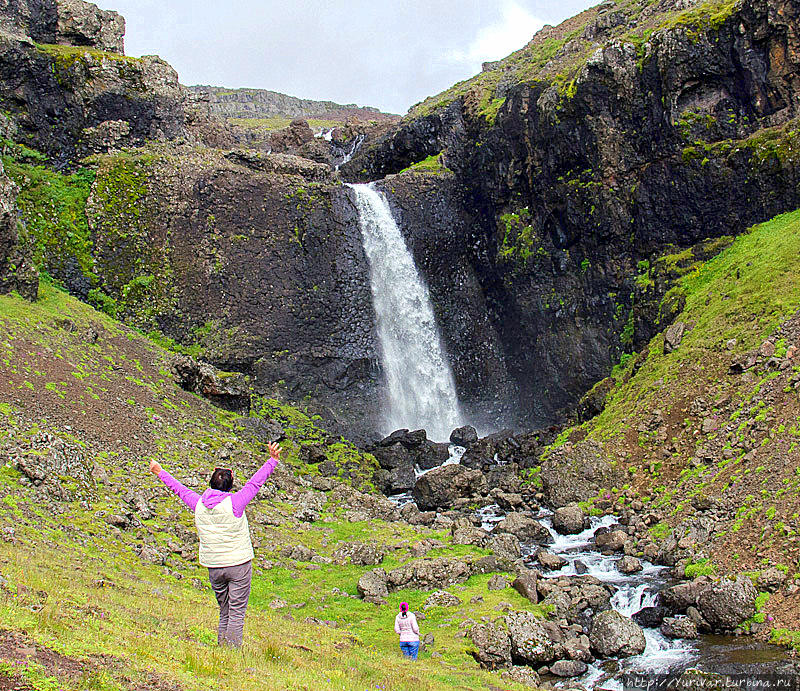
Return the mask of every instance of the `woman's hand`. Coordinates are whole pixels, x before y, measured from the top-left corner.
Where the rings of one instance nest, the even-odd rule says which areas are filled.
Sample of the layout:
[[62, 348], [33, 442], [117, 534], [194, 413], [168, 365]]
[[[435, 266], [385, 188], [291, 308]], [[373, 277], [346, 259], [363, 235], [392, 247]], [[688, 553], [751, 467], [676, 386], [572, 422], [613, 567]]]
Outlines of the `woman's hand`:
[[270, 452], [270, 456], [276, 460], [279, 460], [282, 449], [276, 442], [272, 442], [268, 444], [268, 446]]
[[151, 460], [150, 463], [149, 467], [151, 472], [156, 475], [159, 475], [162, 470], [162, 468], [158, 462], [154, 460]]

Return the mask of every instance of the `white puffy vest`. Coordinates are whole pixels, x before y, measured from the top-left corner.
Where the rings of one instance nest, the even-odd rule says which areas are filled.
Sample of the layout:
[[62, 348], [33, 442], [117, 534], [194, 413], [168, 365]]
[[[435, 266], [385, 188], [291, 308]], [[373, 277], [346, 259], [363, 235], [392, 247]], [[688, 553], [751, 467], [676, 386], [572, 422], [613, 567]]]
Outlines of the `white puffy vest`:
[[212, 509], [208, 509], [200, 499], [195, 507], [195, 519], [199, 540], [199, 561], [202, 566], [215, 568], [240, 565], [255, 558], [250, 537], [248, 521], [245, 514], [238, 518], [234, 515], [231, 498], [227, 497]]

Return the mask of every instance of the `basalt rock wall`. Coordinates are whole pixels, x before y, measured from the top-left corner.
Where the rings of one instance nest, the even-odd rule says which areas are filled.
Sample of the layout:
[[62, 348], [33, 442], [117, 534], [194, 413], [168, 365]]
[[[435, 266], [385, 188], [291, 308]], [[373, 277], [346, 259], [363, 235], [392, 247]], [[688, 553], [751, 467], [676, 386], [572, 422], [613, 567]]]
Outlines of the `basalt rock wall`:
[[[508, 423], [539, 424], [564, 418], [584, 392], [608, 373], [623, 351], [641, 347], [644, 335], [636, 337], [635, 281], [647, 272], [647, 263], [673, 245], [685, 248], [705, 238], [738, 233], [753, 224], [800, 205], [797, 147], [800, 65], [797, 4], [783, 0], [751, 0], [712, 21], [677, 21], [653, 33], [644, 44], [622, 41], [600, 42], [571, 82], [534, 81], [503, 86], [502, 104], [491, 117], [480, 111], [480, 93], [468, 92], [428, 114], [413, 114], [397, 129], [342, 168], [351, 178], [381, 178], [442, 151], [441, 163], [454, 171], [457, 191], [447, 201], [472, 223], [455, 241], [464, 248], [463, 257], [480, 286], [490, 327], [503, 354], [504, 365], [515, 386], [508, 389], [511, 400], [518, 394], [519, 415]], [[421, 261], [440, 313], [446, 311], [449, 299], [436, 280], [451, 267]], [[411, 185], [398, 190], [397, 207], [413, 206], [417, 190]], [[412, 216], [408, 216], [410, 237], [420, 233]]]

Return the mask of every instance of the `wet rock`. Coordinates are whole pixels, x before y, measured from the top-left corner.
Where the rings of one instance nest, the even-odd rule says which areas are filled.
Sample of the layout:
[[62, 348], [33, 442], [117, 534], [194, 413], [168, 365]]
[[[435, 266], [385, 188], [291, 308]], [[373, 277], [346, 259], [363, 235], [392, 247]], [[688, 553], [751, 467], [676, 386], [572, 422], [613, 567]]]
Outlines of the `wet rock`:
[[525, 505], [525, 502], [521, 494], [517, 493], [508, 493], [498, 490], [493, 490], [492, 495], [501, 509], [508, 512], [517, 511]]
[[544, 494], [549, 503], [556, 507], [562, 507], [574, 502], [584, 501], [594, 497], [602, 486], [606, 487], [615, 485], [620, 476], [620, 471], [612, 467], [599, 444], [593, 441], [586, 440], [574, 445], [569, 444], [556, 448], [542, 463], [540, 476], [542, 481]]
[[754, 615], [756, 610], [755, 602], [758, 594], [750, 579], [744, 576], [740, 576], [733, 580], [724, 579], [714, 583], [699, 594], [697, 598], [697, 608], [714, 631], [722, 631], [734, 629], [746, 619]]
[[377, 604], [384, 604], [388, 595], [388, 588], [387, 584], [388, 580], [386, 570], [378, 568], [361, 575], [357, 584], [357, 591], [365, 601]]
[[646, 640], [642, 629], [632, 620], [613, 610], [608, 610], [597, 615], [593, 622], [590, 635], [591, 648], [601, 657], [628, 656], [637, 655], [643, 652], [646, 646]]
[[413, 496], [420, 510], [425, 511], [452, 507], [457, 499], [479, 495], [486, 494], [488, 489], [485, 477], [480, 471], [472, 470], [456, 464], [435, 468], [418, 479], [413, 489]]
[[462, 600], [456, 596], [446, 591], [440, 590], [431, 594], [424, 602], [422, 608], [425, 610], [435, 607], [453, 607], [462, 604]]
[[674, 613], [684, 612], [690, 606], [697, 605], [698, 599], [701, 593], [710, 586], [711, 580], [706, 577], [702, 577], [689, 582], [678, 584], [662, 590], [659, 596], [661, 604]]
[[372, 566], [381, 564], [385, 556], [385, 552], [383, 548], [377, 545], [360, 543], [344, 543], [335, 550], [332, 556], [334, 563], [341, 565], [348, 563], [361, 566]]
[[643, 568], [640, 560], [632, 556], [625, 556], [618, 560], [616, 566], [619, 571], [625, 574], [630, 574], [640, 572]]
[[640, 610], [632, 615], [632, 620], [640, 626], [646, 628], [658, 628], [668, 615], [670, 611], [667, 607], [659, 606], [647, 607]]
[[416, 464], [423, 470], [428, 470], [439, 466], [449, 459], [449, 445], [444, 443], [437, 443], [430, 441], [423, 441], [415, 450], [414, 457]]
[[558, 555], [548, 552], [545, 550], [539, 550], [536, 555], [536, 559], [539, 564], [546, 569], [551, 570], [557, 570], [562, 568], [567, 563], [565, 559]]
[[559, 660], [550, 666], [550, 673], [559, 677], [569, 678], [579, 676], [585, 673], [588, 668], [585, 663], [577, 660]]
[[521, 595], [529, 600], [534, 604], [538, 604], [537, 582], [539, 574], [536, 570], [526, 570], [518, 575], [512, 583], [512, 587]]
[[547, 631], [542, 624], [531, 612], [524, 611], [514, 611], [506, 614], [505, 621], [511, 642], [511, 654], [514, 662], [533, 665], [540, 665], [551, 661], [557, 658], [563, 650], [562, 646], [551, 639]]
[[465, 448], [476, 442], [478, 438], [477, 432], [474, 427], [467, 425], [453, 430], [450, 436], [450, 442], [457, 445]]
[[698, 635], [697, 627], [694, 621], [688, 616], [666, 617], [660, 627], [660, 629], [663, 635], [669, 638], [676, 639], [696, 639]]
[[469, 635], [477, 650], [474, 655], [480, 665], [491, 670], [509, 666], [511, 662], [512, 647], [509, 635], [505, 628], [501, 625], [489, 623], [480, 623], [471, 627]]
[[602, 532], [598, 531], [595, 536], [595, 544], [597, 548], [605, 553], [616, 552], [621, 552], [628, 538], [627, 532], [619, 530], [611, 530], [607, 532]]
[[549, 544], [553, 542], [553, 538], [549, 531], [539, 522], [520, 512], [514, 512], [507, 515], [503, 520], [496, 524], [493, 533], [508, 533], [516, 536], [519, 540], [527, 542], [532, 542], [536, 544]]
[[676, 322], [669, 326], [664, 333], [664, 354], [668, 354], [672, 352], [680, 346], [686, 330], [686, 324], [682, 322]]
[[552, 523], [553, 527], [559, 534], [569, 535], [581, 533], [586, 527], [587, 520], [581, 508], [577, 504], [573, 503], [566, 506], [558, 508], [553, 512]]

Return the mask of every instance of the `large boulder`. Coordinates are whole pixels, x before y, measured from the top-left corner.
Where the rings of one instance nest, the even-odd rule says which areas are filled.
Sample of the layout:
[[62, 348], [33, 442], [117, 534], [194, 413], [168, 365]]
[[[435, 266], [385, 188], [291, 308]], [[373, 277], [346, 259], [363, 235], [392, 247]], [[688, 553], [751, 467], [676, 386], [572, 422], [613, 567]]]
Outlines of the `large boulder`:
[[506, 625], [511, 642], [512, 659], [516, 662], [536, 666], [549, 662], [559, 657], [562, 651], [562, 646], [553, 640], [542, 622], [535, 617], [533, 613], [526, 611], [512, 611], [505, 615]]
[[118, 12], [102, 10], [93, 4], [82, 0], [57, 0], [57, 6], [58, 10], [57, 39], [58, 44], [93, 47], [98, 49], [120, 54], [124, 53], [125, 20]]
[[653, 607], [647, 607], [640, 610], [632, 615], [632, 620], [640, 626], [644, 628], [658, 628], [669, 614], [669, 609], [663, 606], [655, 606]]
[[635, 622], [614, 610], [608, 610], [597, 615], [594, 619], [591, 630], [590, 637], [591, 648], [601, 657], [629, 656], [641, 654], [646, 646], [646, 639], [643, 631]]
[[464, 582], [471, 576], [471, 567], [463, 561], [453, 558], [441, 557], [433, 559], [416, 560], [388, 572], [388, 583], [391, 590], [398, 590], [409, 588], [424, 590], [439, 589], [451, 585]]
[[357, 586], [357, 591], [366, 602], [371, 602], [377, 604], [384, 604], [388, 595], [387, 579], [387, 575], [384, 569], [378, 568], [371, 571], [367, 572], [360, 577]]
[[451, 507], [457, 499], [487, 494], [488, 488], [484, 475], [479, 471], [469, 469], [457, 464], [451, 464], [434, 469], [423, 475], [418, 479], [413, 489], [413, 496], [420, 510], [425, 511]]
[[468, 633], [477, 650], [474, 654], [477, 661], [484, 667], [491, 669], [506, 667], [511, 664], [511, 640], [508, 633], [502, 624], [486, 623], [474, 624]]
[[585, 528], [587, 524], [587, 520], [582, 510], [575, 502], [566, 506], [557, 508], [554, 512], [552, 519], [553, 528], [559, 533], [568, 535], [581, 533]]
[[519, 540], [516, 536], [509, 534], [498, 534], [491, 537], [487, 542], [485, 547], [501, 558], [513, 561], [521, 557], [521, 549]]
[[415, 449], [414, 456], [416, 464], [423, 470], [428, 470], [439, 466], [449, 459], [449, 445], [445, 443], [438, 443], [426, 440]]
[[661, 604], [671, 612], [678, 613], [686, 611], [688, 607], [697, 605], [699, 597], [711, 584], [711, 579], [707, 577], [701, 577], [691, 581], [677, 584], [661, 591], [659, 598]]
[[599, 444], [590, 440], [585, 440], [574, 445], [566, 444], [557, 448], [542, 461], [540, 477], [542, 481], [544, 494], [551, 505], [561, 507], [574, 502], [585, 501], [596, 495], [601, 487], [613, 486], [619, 478], [620, 472], [612, 467]]
[[722, 631], [734, 629], [756, 612], [756, 599], [758, 594], [750, 579], [744, 576], [739, 576], [734, 580], [724, 579], [713, 584], [701, 592], [697, 599], [697, 607], [704, 618], [714, 631]]
[[378, 545], [361, 543], [342, 543], [334, 552], [332, 556], [334, 563], [341, 565], [349, 563], [354, 565], [367, 566], [374, 566], [382, 563], [385, 555], [384, 549]]
[[553, 538], [549, 531], [540, 523], [536, 520], [520, 512], [513, 512], [508, 514], [503, 520], [497, 523], [493, 531], [495, 533], [508, 533], [513, 535], [523, 542], [533, 542], [537, 544], [549, 544], [553, 542]]

